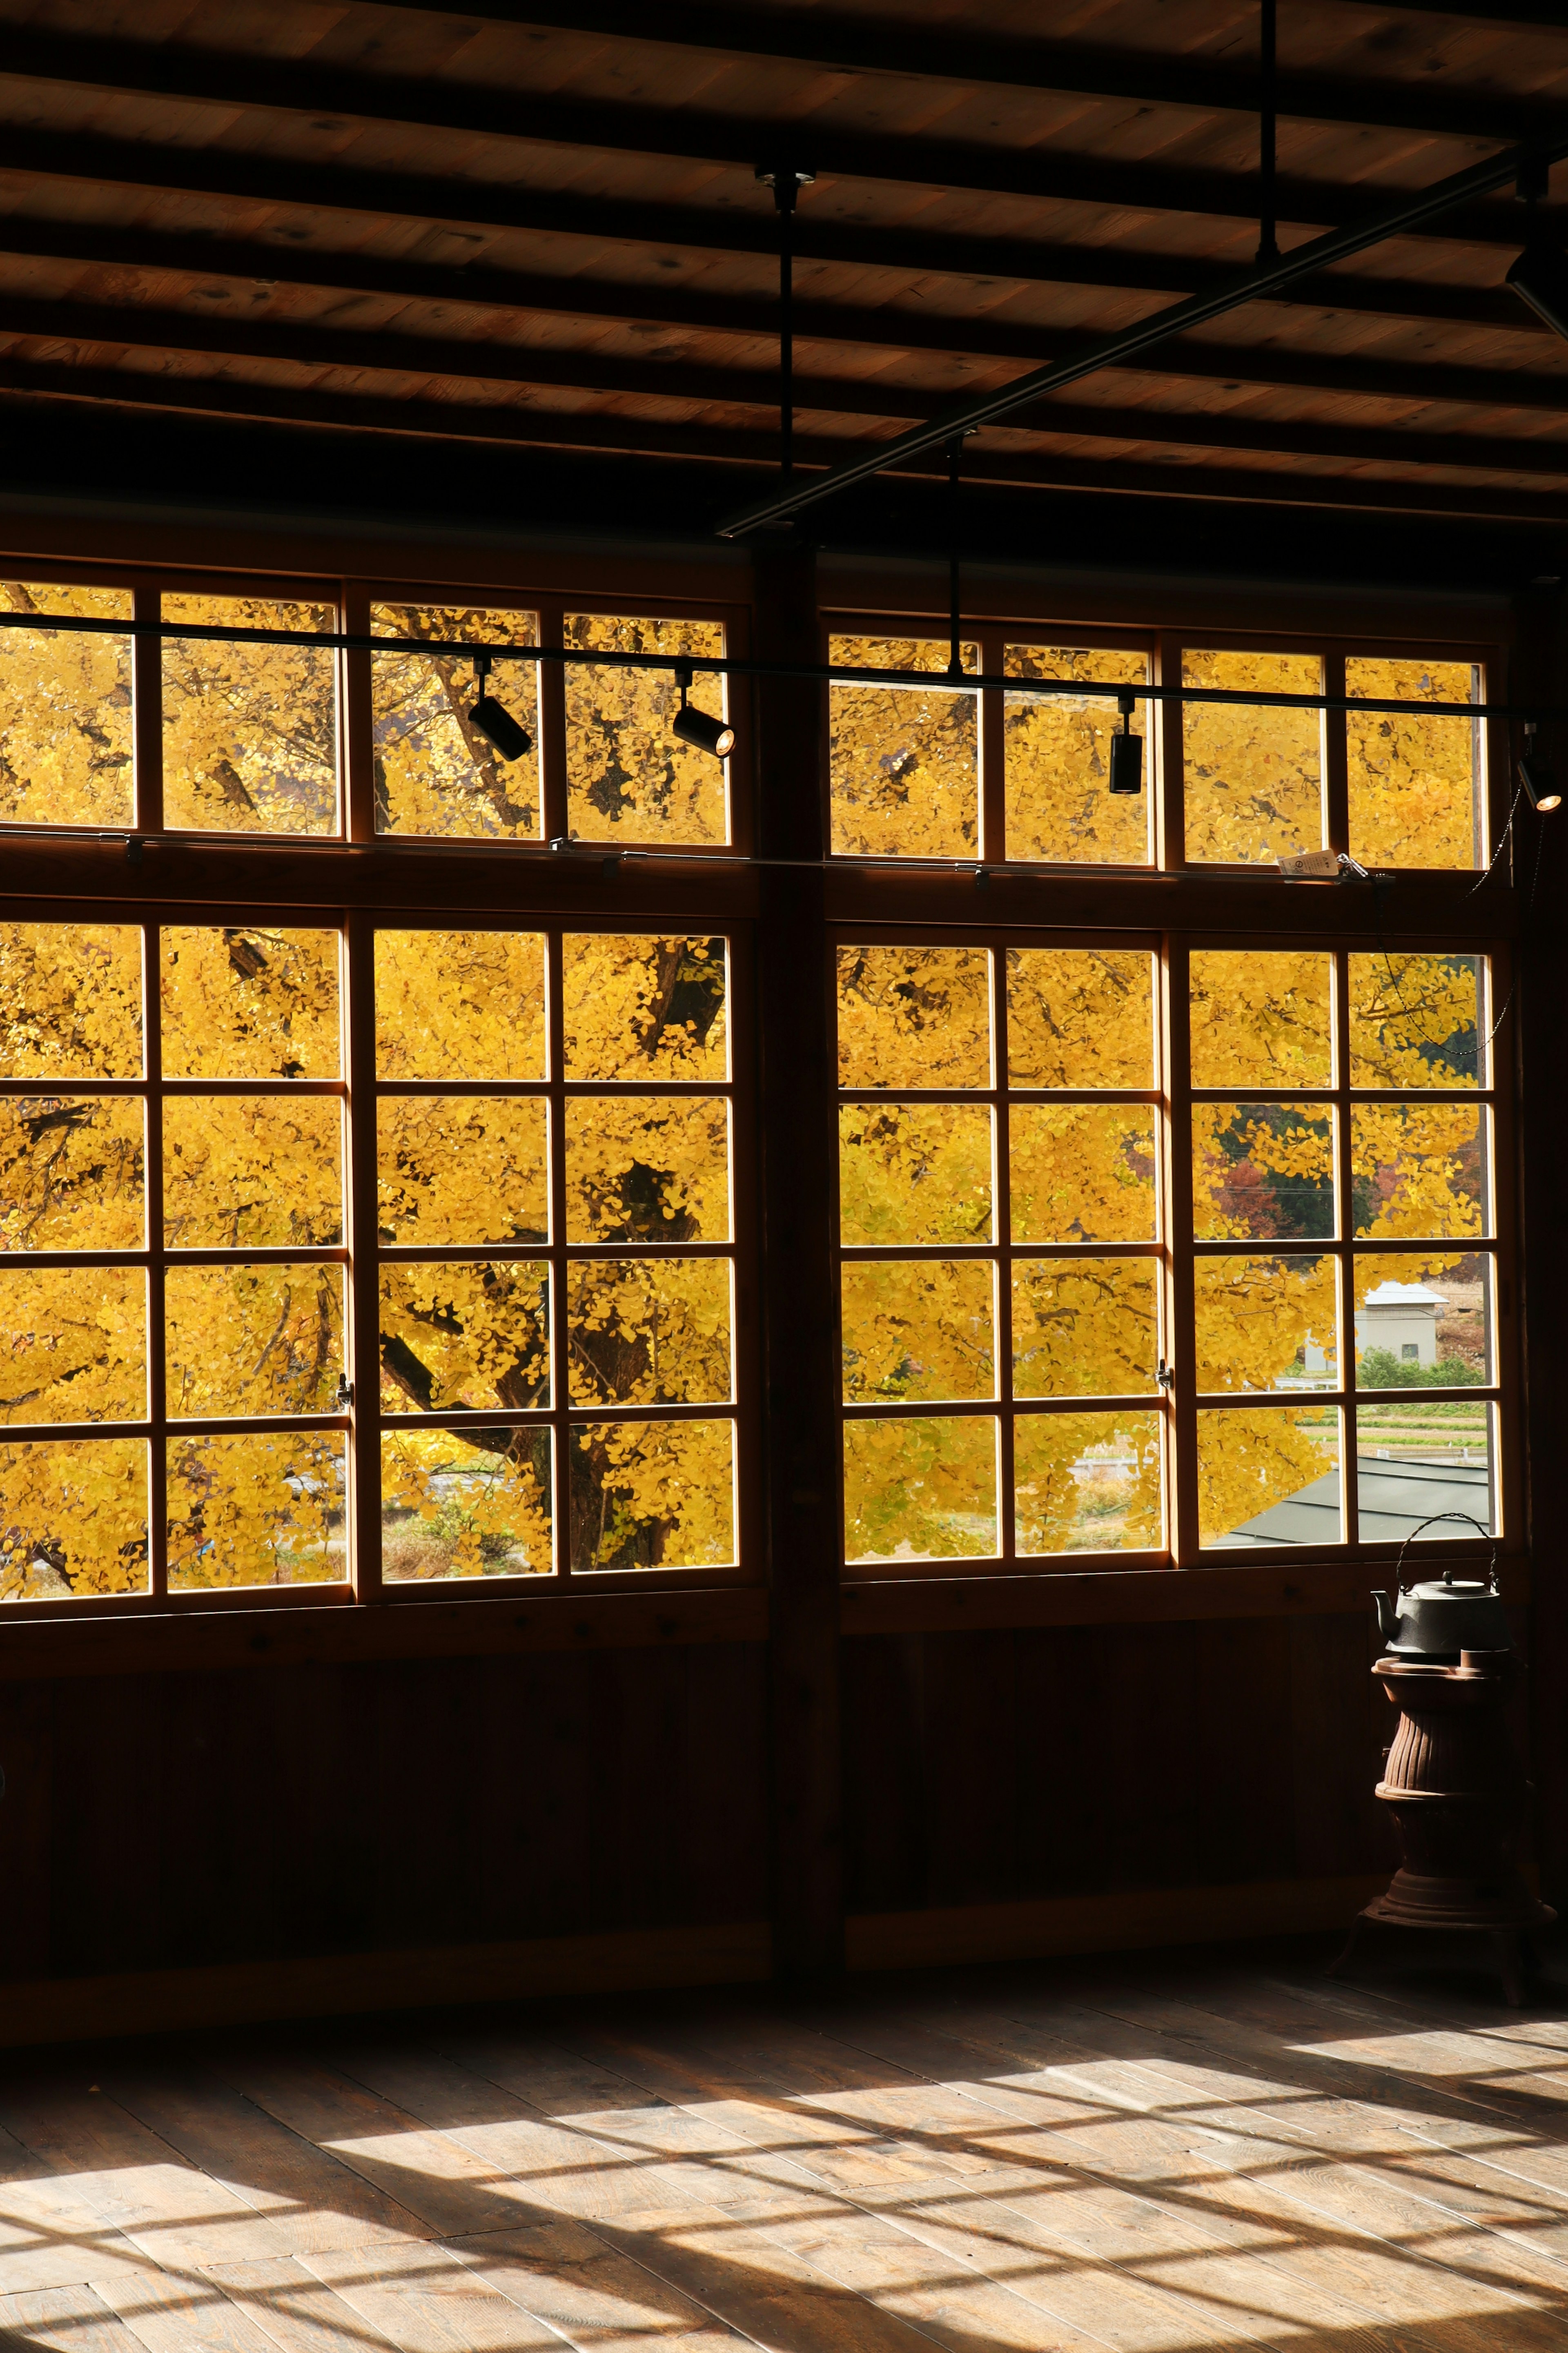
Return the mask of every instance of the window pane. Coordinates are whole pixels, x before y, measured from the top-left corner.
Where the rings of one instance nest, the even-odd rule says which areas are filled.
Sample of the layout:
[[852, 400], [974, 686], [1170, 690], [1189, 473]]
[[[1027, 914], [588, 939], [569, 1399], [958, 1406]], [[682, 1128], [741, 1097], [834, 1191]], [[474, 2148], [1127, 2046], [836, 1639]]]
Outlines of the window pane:
[[[1110, 737], [1123, 726], [1115, 700], [1089, 694], [1033, 695], [1011, 689], [1005, 696], [1006, 843], [1008, 859], [1146, 865], [1151, 857], [1150, 705], [1141, 700], [1131, 714], [1131, 732], [1144, 740], [1142, 792], [1135, 796], [1109, 793]], [[1008, 645], [1003, 661], [1009, 677], [1116, 683], [1138, 683], [1147, 678], [1147, 657], [1142, 652]]]
[[337, 1245], [342, 1239], [341, 1106], [336, 1099], [322, 1096], [167, 1097], [163, 1105], [164, 1238], [173, 1250]]
[[1419, 1533], [1418, 1541], [1454, 1542], [1498, 1532], [1498, 1409], [1479, 1399], [1448, 1404], [1382, 1402], [1357, 1407], [1358, 1532], [1363, 1541], [1400, 1542]]
[[995, 1394], [993, 1269], [989, 1261], [927, 1260], [851, 1263], [842, 1269], [844, 1393], [847, 1399], [857, 1402], [990, 1398]]
[[1332, 1083], [1331, 960], [1330, 955], [1311, 952], [1194, 951], [1190, 959], [1191, 1079], [1195, 1087], [1327, 1087]]
[[147, 1448], [142, 1440], [110, 1440], [0, 1445], [0, 1601], [52, 1600], [148, 1589]]
[[[1284, 854], [1322, 846], [1322, 720], [1321, 712], [1259, 705], [1186, 703], [1183, 707], [1186, 854], [1189, 861], [1272, 862]], [[1183, 684], [1226, 690], [1315, 694], [1322, 691], [1321, 663], [1318, 656], [1188, 649], [1183, 657]]]
[[541, 1081], [545, 1077], [544, 942], [537, 932], [419, 930], [378, 930], [375, 938], [376, 1071], [383, 1081]]
[[[679, 741], [670, 730], [679, 706], [679, 691], [669, 670], [567, 664], [564, 673], [568, 814], [571, 834], [585, 839], [698, 844], [725, 842], [729, 838], [728, 768], [723, 761]], [[568, 615], [563, 624], [566, 648], [721, 659], [726, 650], [723, 627], [715, 622]], [[717, 718], [726, 715], [726, 687], [721, 675], [699, 672], [690, 689], [690, 705]]]
[[382, 1441], [383, 1577], [391, 1583], [552, 1573], [551, 1432], [543, 1428], [463, 1431], [404, 1430], [384, 1434]]
[[1152, 1410], [1113, 1414], [1019, 1415], [1015, 1423], [1015, 1542], [1022, 1556], [1117, 1550], [1155, 1550], [1163, 1545], [1160, 1416]]
[[988, 950], [897, 946], [858, 946], [837, 950], [839, 1084], [857, 1089], [984, 1088], [991, 1083], [990, 958]]
[[1328, 1104], [1204, 1103], [1192, 1106], [1194, 1233], [1202, 1239], [1329, 1239], [1334, 1235], [1334, 1111]]
[[[12, 823], [128, 828], [134, 819], [131, 640], [126, 637], [9, 627], [0, 629], [0, 820]], [[0, 582], [0, 609], [17, 613], [130, 621], [133, 602], [128, 589]]]
[[572, 1428], [570, 1489], [573, 1567], [579, 1572], [730, 1565], [735, 1559], [733, 1430], [730, 1421], [698, 1421], [576, 1424]]
[[1331, 1545], [1342, 1541], [1339, 1409], [1329, 1405], [1306, 1405], [1264, 1411], [1229, 1409], [1199, 1411], [1197, 1418], [1200, 1542], [1206, 1548], [1266, 1548], [1285, 1545]]
[[142, 1073], [141, 929], [132, 925], [22, 923], [0, 923], [0, 1077], [21, 1079], [137, 1078]]
[[[1346, 716], [1350, 848], [1361, 860], [1412, 867], [1467, 869], [1484, 865], [1481, 723], [1458, 716], [1352, 711]], [[1345, 663], [1347, 696], [1413, 702], [1467, 703], [1483, 699], [1481, 669], [1467, 663], [1351, 658]]]
[[[908, 687], [830, 684], [829, 702], [832, 849], [837, 854], [940, 857], [973, 856], [978, 839], [978, 700], [973, 691], [947, 691], [922, 679]], [[832, 637], [829, 660], [836, 666], [944, 673], [950, 658], [948, 640]], [[978, 669], [978, 648], [964, 644], [961, 652], [965, 670]]]
[[718, 1098], [574, 1098], [565, 1105], [567, 1241], [576, 1243], [602, 1241], [670, 1244], [694, 1241], [717, 1242], [730, 1238], [729, 1106]]
[[170, 1441], [167, 1481], [168, 1579], [170, 1590], [339, 1582], [347, 1576], [344, 1523], [344, 1439], [339, 1431], [298, 1431], [260, 1435], [176, 1435]]
[[[337, 831], [337, 780], [335, 654], [331, 649], [170, 638], [163, 644], [163, 712], [165, 824], [175, 828], [321, 835]], [[165, 623], [331, 633], [337, 622], [329, 605], [215, 596], [164, 595], [161, 606]]]
[[1013, 1271], [1013, 1380], [1015, 1396], [1028, 1398], [1154, 1392], [1159, 1348], [1155, 1265], [1152, 1260], [1082, 1259], [1015, 1261]]
[[958, 1418], [909, 1417], [893, 1419], [857, 1419], [844, 1424], [846, 1556], [849, 1562], [994, 1556], [997, 1552], [996, 1489], [997, 1423], [990, 1415]]
[[448, 1262], [383, 1266], [381, 1276], [381, 1396], [384, 1410], [399, 1413], [488, 1409], [533, 1409], [550, 1406], [549, 1272], [539, 1261], [494, 1260], [470, 1263]]
[[731, 1397], [731, 1269], [728, 1261], [665, 1259], [575, 1261], [569, 1267], [569, 1353], [573, 1399], [579, 1403], [680, 1404], [727, 1402]]
[[1355, 1104], [1352, 1115], [1354, 1234], [1374, 1237], [1478, 1235], [1489, 1230], [1487, 1213], [1489, 1191], [1484, 1158], [1489, 1123], [1483, 1107], [1458, 1104]]
[[338, 1265], [270, 1266], [169, 1267], [166, 1277], [167, 1411], [172, 1419], [337, 1411], [343, 1368], [343, 1271]]
[[338, 934], [329, 930], [279, 931], [267, 926], [166, 927], [161, 934], [163, 1067], [165, 1077], [336, 1079], [340, 1072]]
[[1194, 1265], [1196, 1353], [1196, 1388], [1201, 1391], [1269, 1390], [1336, 1387], [1339, 1382], [1337, 1263], [1328, 1257], [1237, 1256], [1198, 1259]]
[[0, 1251], [137, 1249], [143, 1246], [143, 1109], [140, 1098], [78, 1097], [54, 1095], [0, 1098]]
[[840, 1239], [846, 1244], [877, 1246], [989, 1241], [992, 1238], [993, 1114], [986, 1105], [878, 1103], [839, 1106]]
[[1141, 1105], [1013, 1103], [1010, 1110], [1011, 1219], [1015, 1242], [1155, 1240], [1156, 1236], [1154, 1111]]
[[[468, 719], [479, 691], [472, 656], [433, 651], [426, 653], [379, 653], [372, 657], [372, 704], [377, 832], [468, 838], [538, 839], [542, 807], [537, 664], [497, 659], [485, 687], [528, 733], [531, 746], [515, 760], [505, 759]], [[377, 604], [371, 607], [372, 634], [409, 638], [537, 645], [536, 616], [504, 608]]]
[[1351, 1085], [1357, 1088], [1458, 1089], [1477, 1086], [1485, 958], [1468, 955], [1384, 954], [1351, 954], [1349, 959]]
[[538, 1098], [467, 1097], [383, 1098], [378, 1106], [378, 1224], [383, 1243], [436, 1245], [548, 1241], [549, 1236], [545, 1103]]
[[563, 1076], [575, 1082], [671, 1082], [727, 1080], [727, 943], [721, 938], [597, 934], [567, 934], [563, 942]]
[[1016, 1087], [1089, 1089], [1152, 1087], [1154, 1083], [1152, 961], [1147, 951], [1009, 948], [1006, 952], [1009, 1081]]
[[1353, 1264], [1357, 1388], [1368, 1389], [1484, 1386], [1496, 1379], [1493, 1266], [1489, 1256], [1450, 1250], [1435, 1253], [1404, 1252], [1357, 1257]]
[[16, 1268], [0, 1263], [0, 1419], [12, 1424], [76, 1423], [142, 1418], [147, 1409], [145, 1371], [146, 1280], [140, 1268]]

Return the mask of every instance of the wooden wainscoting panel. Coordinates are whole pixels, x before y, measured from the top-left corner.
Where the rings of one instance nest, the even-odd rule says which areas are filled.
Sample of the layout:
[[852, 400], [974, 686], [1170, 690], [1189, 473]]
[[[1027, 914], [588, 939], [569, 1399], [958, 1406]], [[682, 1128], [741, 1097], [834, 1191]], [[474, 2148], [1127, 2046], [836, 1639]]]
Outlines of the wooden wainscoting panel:
[[1142, 1889], [930, 1910], [852, 1915], [847, 1923], [847, 1965], [855, 1971], [930, 1967], [1201, 1943], [1256, 1936], [1307, 1933], [1347, 1927], [1361, 1907], [1385, 1888], [1390, 1873], [1319, 1879], [1260, 1881], [1217, 1886]]
[[0, 2048], [140, 2033], [162, 2033], [290, 2018], [337, 2016], [475, 2002], [763, 1981], [772, 1973], [772, 1936], [767, 1922], [745, 1921], [709, 1926], [641, 1929], [503, 1943], [321, 1956], [11, 1984], [0, 2003]]

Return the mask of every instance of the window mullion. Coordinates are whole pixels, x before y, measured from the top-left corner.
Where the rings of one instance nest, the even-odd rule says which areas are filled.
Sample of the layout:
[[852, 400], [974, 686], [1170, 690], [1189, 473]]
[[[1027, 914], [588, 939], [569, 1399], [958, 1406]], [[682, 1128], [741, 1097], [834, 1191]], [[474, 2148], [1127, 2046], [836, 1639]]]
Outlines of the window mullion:
[[[138, 835], [158, 835], [163, 828], [162, 681], [162, 640], [152, 633], [132, 638], [132, 683], [134, 821]], [[157, 590], [137, 589], [132, 599], [135, 620], [156, 625], [161, 617], [161, 598]]]
[[[1341, 1409], [1341, 1489], [1343, 1539], [1352, 1546], [1359, 1542], [1359, 1505], [1357, 1439], [1358, 1411], [1355, 1398], [1355, 1261], [1352, 1245], [1353, 1212], [1353, 1137], [1351, 1100], [1350, 969], [1347, 951], [1335, 951], [1333, 965], [1333, 1047], [1337, 1112], [1336, 1133], [1336, 1176], [1340, 1332], [1338, 1361], [1339, 1385], [1346, 1399]], [[1342, 714], [1339, 739], [1343, 742]]]
[[378, 1600], [382, 1591], [381, 1535], [380, 1289], [377, 1208], [374, 980], [374, 924], [370, 914], [355, 913], [348, 920], [345, 1042], [347, 1087], [348, 1236], [351, 1252], [348, 1363], [353, 1390], [347, 1508], [351, 1542], [350, 1571], [359, 1602]]
[[[566, 1191], [563, 1075], [564, 1038], [563, 934], [553, 927], [546, 934], [546, 1006], [549, 1109], [548, 1145], [551, 1381], [553, 1440], [552, 1461], [552, 1512], [553, 1566], [557, 1578], [568, 1579], [572, 1576], [570, 1429], [567, 1418], [569, 1371], [566, 1231]], [[559, 665], [545, 665], [545, 684], [552, 670], [559, 671]], [[547, 707], [542, 688], [542, 710]]]
[[1164, 1001], [1163, 1029], [1164, 1099], [1163, 1202], [1165, 1244], [1167, 1325], [1173, 1378], [1165, 1392], [1167, 1489], [1170, 1513], [1170, 1547], [1175, 1567], [1195, 1567], [1199, 1547], [1197, 1442], [1195, 1409], [1195, 1329], [1192, 1238], [1194, 1223], [1190, 1093], [1189, 953], [1185, 945], [1168, 942], [1163, 962]]
[[1011, 1242], [1010, 1134], [1008, 1115], [1007, 950], [1001, 945], [993, 950], [994, 1124], [994, 1236], [1004, 1254], [993, 1262], [994, 1270], [994, 1323], [996, 1358], [996, 1394], [1004, 1408], [1000, 1419], [998, 1466], [998, 1549], [1004, 1560], [1014, 1560], [1016, 1550], [1015, 1518], [1015, 1434], [1012, 1412], [1014, 1349]]
[[143, 1145], [145, 1239], [147, 1246], [147, 1358], [148, 1415], [153, 1434], [149, 1444], [149, 1588], [160, 1599], [167, 1594], [167, 1402], [163, 1156], [161, 937], [157, 923], [143, 925], [143, 1050], [146, 1082]]

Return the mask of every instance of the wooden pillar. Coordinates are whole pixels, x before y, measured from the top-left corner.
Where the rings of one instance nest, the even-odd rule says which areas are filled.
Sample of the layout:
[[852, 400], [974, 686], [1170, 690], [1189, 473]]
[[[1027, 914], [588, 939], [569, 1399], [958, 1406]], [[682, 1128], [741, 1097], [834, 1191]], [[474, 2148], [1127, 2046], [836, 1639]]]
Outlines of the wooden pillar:
[[[1517, 1053], [1522, 1201], [1521, 1275], [1526, 1370], [1529, 1542], [1532, 1567], [1528, 1695], [1542, 1894], [1561, 1906], [1568, 1894], [1568, 1455], [1562, 1440], [1568, 1426], [1568, 1360], [1563, 1348], [1564, 1303], [1568, 1298], [1568, 1230], [1564, 1208], [1564, 1172], [1568, 1170], [1568, 954], [1562, 920], [1563, 895], [1568, 874], [1568, 808], [1538, 818], [1522, 797], [1517, 818], [1513, 877], [1521, 905], [1519, 1021], [1496, 1044]], [[1568, 591], [1537, 588], [1515, 601], [1516, 641], [1509, 698], [1568, 705]], [[1568, 775], [1568, 725], [1541, 731], [1540, 745], [1562, 779]], [[1492, 795], [1506, 813], [1518, 778], [1493, 777]]]
[[[843, 1968], [842, 1799], [839, 1704], [839, 1490], [833, 1246], [833, 1036], [822, 859], [826, 842], [822, 686], [812, 681], [760, 681], [757, 689], [757, 846], [761, 857], [812, 862], [762, 870], [758, 936], [760, 1224], [763, 1254], [765, 1511], [771, 1580], [772, 1841], [775, 1969], [785, 1979], [825, 1976]], [[759, 551], [756, 565], [757, 655], [764, 660], [819, 661], [815, 557], [809, 550]]]

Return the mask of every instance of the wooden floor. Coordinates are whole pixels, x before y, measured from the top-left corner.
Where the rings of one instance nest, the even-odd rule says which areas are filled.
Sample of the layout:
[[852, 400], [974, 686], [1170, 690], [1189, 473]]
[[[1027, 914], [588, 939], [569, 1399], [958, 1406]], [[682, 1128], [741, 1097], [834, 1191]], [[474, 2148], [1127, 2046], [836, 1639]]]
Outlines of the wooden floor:
[[841, 1995], [808, 2001], [731, 1993], [245, 2035], [6, 2060], [0, 2095], [0, 2345], [99, 2353], [710, 2353], [749, 2345], [804, 2353], [1078, 2353], [1078, 2348], [1285, 2348], [1317, 2353], [1467, 2353], [1568, 2345], [1568, 1986], [1521, 2014], [1501, 2009], [1480, 1977], [1394, 1978], [1375, 1964], [1353, 1985], [1325, 1984], [1316, 1949], [1300, 1946], [1224, 1958], [1171, 1956], [855, 1981]]

